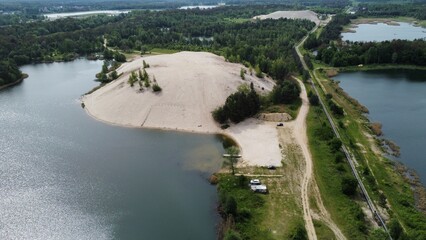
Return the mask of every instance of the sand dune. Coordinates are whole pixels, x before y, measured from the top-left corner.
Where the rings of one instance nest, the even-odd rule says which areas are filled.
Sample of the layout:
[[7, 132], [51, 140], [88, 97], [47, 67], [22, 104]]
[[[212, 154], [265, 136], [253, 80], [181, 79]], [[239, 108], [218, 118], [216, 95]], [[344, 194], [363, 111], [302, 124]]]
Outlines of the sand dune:
[[[143, 57], [122, 65], [117, 71], [123, 74], [120, 78], [110, 83], [98, 90], [86, 96], [82, 99], [89, 114], [95, 118], [105, 122], [122, 126], [166, 129], [204, 133], [221, 133], [228, 134], [236, 140], [242, 149], [242, 155], [245, 163], [249, 165], [265, 165], [272, 164], [281, 166], [281, 154], [278, 144], [278, 138], [274, 123], [265, 123], [261, 121], [252, 119], [233, 126], [223, 132], [220, 127], [213, 119], [210, 114], [214, 109], [223, 104], [228, 96], [236, 91], [241, 84], [248, 84], [252, 82], [259, 93], [266, 93], [272, 90], [274, 83], [269, 79], [259, 79], [246, 73], [246, 80], [240, 79], [240, 70], [243, 65], [226, 62], [224, 58], [210, 53], [200, 52], [182, 52], [173, 54]], [[139, 70], [143, 65], [143, 59], [151, 66], [146, 70], [150, 77], [154, 77], [163, 90], [159, 93], [155, 93], [149, 88], [141, 92], [137, 83], [133, 88], [127, 83], [130, 72]]]
[[317, 25], [321, 22], [320, 21], [316, 13], [312, 11], [308, 10], [303, 10], [301, 11], [278, 11], [265, 15], [263, 15], [255, 16], [254, 19], [262, 19], [260, 20], [269, 19], [277, 19], [281, 18], [296, 19], [305, 19], [309, 20], [313, 22]]

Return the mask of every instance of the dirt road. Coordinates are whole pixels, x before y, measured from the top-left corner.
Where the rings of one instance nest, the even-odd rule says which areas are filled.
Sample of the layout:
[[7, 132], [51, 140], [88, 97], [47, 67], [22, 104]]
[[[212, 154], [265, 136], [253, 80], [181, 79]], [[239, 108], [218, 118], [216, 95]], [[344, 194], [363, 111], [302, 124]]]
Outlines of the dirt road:
[[[301, 88], [301, 92], [300, 96], [302, 100], [302, 105], [297, 118], [293, 121], [288, 123], [293, 129], [294, 137], [297, 143], [300, 147], [305, 161], [305, 171], [302, 180], [301, 196], [306, 230], [310, 240], [316, 240], [317, 238], [313, 222], [313, 215], [319, 220], [322, 220], [333, 232], [336, 238], [340, 240], [346, 239], [341, 231], [333, 221], [323, 204], [318, 188], [313, 178], [313, 164], [312, 157], [308, 148], [308, 144], [306, 120], [309, 109], [309, 102], [304, 84], [299, 79], [295, 79], [298, 81]], [[309, 194], [313, 194], [320, 212], [314, 214], [311, 209], [309, 199]], [[310, 188], [309, 187], [311, 183], [315, 191], [309, 192]]]

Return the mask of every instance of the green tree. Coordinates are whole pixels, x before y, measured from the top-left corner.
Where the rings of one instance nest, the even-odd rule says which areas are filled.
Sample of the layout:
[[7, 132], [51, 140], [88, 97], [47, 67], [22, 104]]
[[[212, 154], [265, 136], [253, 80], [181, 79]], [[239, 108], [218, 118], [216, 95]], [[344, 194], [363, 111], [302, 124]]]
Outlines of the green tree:
[[276, 85], [271, 93], [272, 99], [272, 100], [275, 104], [290, 103], [291, 103], [298, 99], [301, 91], [297, 83], [296, 82], [287, 80], [288, 81], [283, 81]]
[[232, 175], [235, 175], [235, 165], [237, 162], [238, 157], [239, 153], [239, 149], [237, 147], [233, 146], [226, 149], [227, 154], [229, 154], [229, 157], [228, 157], [232, 173]]
[[158, 92], [162, 91], [162, 88], [156, 83], [154, 83], [152, 87], [152, 89], [154, 92]]
[[264, 76], [261, 70], [259, 65], [257, 64], [255, 67], [255, 76], [259, 78], [263, 78]]
[[341, 188], [342, 192], [346, 195], [351, 196], [355, 195], [357, 189], [358, 183], [356, 179], [352, 176], [346, 176], [342, 178]]
[[116, 80], [118, 78], [118, 74], [116, 70], [115, 70], [113, 71], [112, 71], [111, 75], [111, 79], [114, 80]]
[[242, 239], [239, 233], [233, 230], [229, 230], [225, 233], [224, 240], [240, 240]]
[[245, 71], [242, 67], [240, 71], [240, 76], [242, 80], [245, 80]]
[[135, 72], [132, 72], [129, 77], [128, 82], [129, 83], [131, 87], [133, 87], [135, 82], [138, 80], [137, 76]]
[[151, 66], [145, 62], [145, 60], [143, 60], [143, 68], [148, 68]]

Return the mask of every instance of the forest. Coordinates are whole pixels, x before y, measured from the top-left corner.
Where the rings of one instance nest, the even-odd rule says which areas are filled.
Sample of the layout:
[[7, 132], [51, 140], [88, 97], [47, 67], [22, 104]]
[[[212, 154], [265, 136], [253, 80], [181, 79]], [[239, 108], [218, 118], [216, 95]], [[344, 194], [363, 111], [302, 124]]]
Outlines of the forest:
[[360, 42], [340, 41], [340, 34], [343, 29], [343, 26], [349, 24], [351, 19], [358, 17], [356, 16], [341, 14], [337, 14], [333, 19], [323, 30], [318, 38], [312, 34], [309, 36], [304, 45], [305, 49], [317, 49], [318, 53], [316, 59], [335, 67], [339, 67], [352, 66], [362, 64], [400, 64], [426, 66], [426, 42], [422, 39], [412, 41], [402, 40], [398, 40], [379, 42]]
[[21, 65], [32, 63], [73, 60], [78, 57], [98, 54], [103, 52], [104, 37], [108, 42], [108, 46], [125, 52], [129, 51], [138, 50], [145, 52], [153, 48], [161, 48], [179, 50], [202, 51], [210, 51], [223, 56], [231, 62], [240, 62], [253, 69], [257, 69], [281, 81], [287, 74], [298, 69], [292, 54], [292, 48], [308, 31], [314, 27], [314, 23], [306, 20], [250, 20], [254, 16], [273, 11], [284, 6], [271, 5], [267, 6], [226, 7], [207, 10], [196, 9], [183, 11], [179, 10], [157, 11], [134, 11], [128, 14], [122, 14], [116, 17], [98, 16], [80, 19], [67, 18], [54, 21], [40, 21], [19, 25], [0, 28], [0, 58], [12, 64]]
[[359, 4], [358, 7], [357, 13], [359, 16], [378, 17], [395, 17], [406, 16], [415, 18], [421, 20], [426, 20], [425, 2], [422, 3], [411, 3], [397, 4], [381, 3], [377, 3]]
[[344, 42], [340, 45], [331, 44], [329, 47], [323, 47], [319, 48], [317, 58], [318, 59], [332, 66], [338, 67], [351, 66], [362, 64], [402, 64], [411, 65], [426, 66], [426, 42], [422, 40], [406, 41], [408, 40], [392, 40], [394, 41], [374, 42]]

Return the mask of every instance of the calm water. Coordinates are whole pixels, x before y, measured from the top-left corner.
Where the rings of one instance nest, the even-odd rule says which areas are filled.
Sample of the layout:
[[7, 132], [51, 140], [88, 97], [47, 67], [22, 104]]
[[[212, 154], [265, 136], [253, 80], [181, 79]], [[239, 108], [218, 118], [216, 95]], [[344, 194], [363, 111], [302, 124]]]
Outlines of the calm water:
[[0, 92], [0, 239], [197, 239], [216, 239], [215, 226], [219, 220], [216, 211], [216, 189], [207, 182], [207, 177], [221, 165], [222, 142], [213, 135], [196, 135], [171, 132], [114, 127], [96, 121], [88, 117], [77, 101], [80, 95], [96, 85], [92, 80], [102, 63], [84, 60], [77, 60], [69, 63], [42, 64], [22, 67], [22, 70], [31, 76], [21, 84]]
[[426, 28], [417, 27], [409, 23], [402, 22], [398, 22], [399, 26], [388, 25], [384, 23], [370, 24], [361, 24], [357, 25], [357, 28], [352, 28], [357, 32], [351, 33], [353, 32], [342, 33], [342, 40], [357, 41], [363, 42], [372, 41], [377, 41], [377, 42], [396, 39], [411, 40], [417, 39], [426, 38]]
[[401, 147], [401, 152], [400, 161], [418, 172], [424, 185], [426, 184], [426, 77], [426, 71], [414, 70], [375, 70], [377, 71], [357, 72], [341, 73], [333, 79], [341, 81], [340, 86], [353, 97], [357, 99], [370, 110], [369, 118], [373, 121], [382, 123], [385, 137], [394, 141]]
[[100, 10], [98, 11], [92, 11], [74, 12], [60, 13], [44, 14], [46, 15], [43, 15], [49, 19], [55, 20], [54, 19], [70, 17], [75, 17], [87, 15], [102, 14], [114, 15], [118, 15], [122, 13], [127, 13], [131, 11], [127, 10]]

